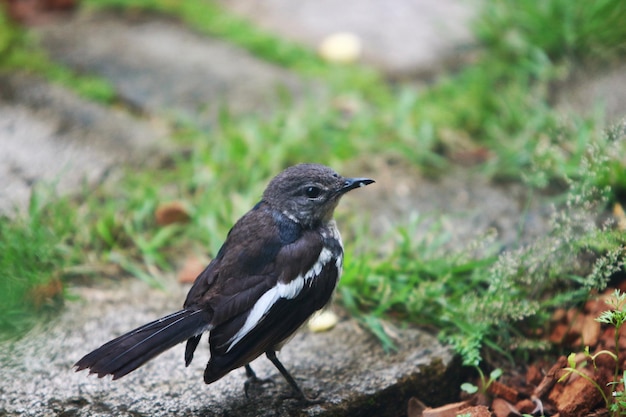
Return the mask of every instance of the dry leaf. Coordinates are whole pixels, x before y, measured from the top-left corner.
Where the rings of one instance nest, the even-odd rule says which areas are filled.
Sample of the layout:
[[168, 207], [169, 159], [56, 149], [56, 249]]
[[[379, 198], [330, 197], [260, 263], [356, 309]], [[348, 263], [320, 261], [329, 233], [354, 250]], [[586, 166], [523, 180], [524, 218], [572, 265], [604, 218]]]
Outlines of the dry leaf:
[[189, 283], [193, 283], [195, 280], [205, 268], [208, 263], [206, 260], [202, 260], [194, 256], [192, 256], [187, 258], [184, 264], [178, 273], [178, 282], [184, 284]]
[[188, 212], [186, 208], [182, 202], [175, 201], [175, 202], [166, 203], [159, 205], [155, 211], [155, 217], [157, 224], [163, 226], [175, 223], [183, 223], [189, 221], [190, 217]]

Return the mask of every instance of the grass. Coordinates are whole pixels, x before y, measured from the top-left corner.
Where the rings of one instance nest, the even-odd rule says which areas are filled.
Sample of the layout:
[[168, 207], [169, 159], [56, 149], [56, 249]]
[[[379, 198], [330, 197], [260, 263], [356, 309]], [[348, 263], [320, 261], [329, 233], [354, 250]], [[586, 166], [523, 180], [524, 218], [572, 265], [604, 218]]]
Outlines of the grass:
[[481, 40], [489, 49], [522, 65], [528, 62], [528, 58], [534, 55], [543, 55], [554, 62], [568, 61], [587, 62], [594, 60], [605, 62], [614, 60], [626, 50], [626, 30], [621, 23], [621, 17], [626, 11], [626, 5], [622, 2], [610, 0], [600, 0], [595, 2], [556, 0], [539, 3], [520, 3], [513, 0], [494, 0], [484, 10], [476, 25], [476, 32]]
[[[442, 339], [453, 346], [462, 356], [466, 365], [478, 367], [485, 347], [510, 359], [512, 352], [530, 349], [548, 349], [547, 345], [532, 336], [534, 330], [547, 323], [553, 310], [558, 307], [575, 305], [584, 301], [593, 293], [606, 287], [611, 276], [622, 269], [626, 261], [625, 238], [622, 231], [606, 226], [596, 227], [595, 217], [605, 206], [609, 190], [597, 187], [597, 177], [605, 175], [607, 149], [591, 150], [581, 166], [587, 174], [586, 180], [572, 183], [561, 208], [554, 213], [549, 231], [528, 245], [503, 250], [494, 244], [494, 235], [477, 236], [474, 242], [465, 247], [452, 250], [446, 246], [446, 236], [436, 222], [427, 227], [427, 233], [419, 233], [415, 230], [429, 221], [415, 216], [410, 225], [399, 225], [390, 236], [393, 244], [355, 242], [366, 255], [348, 259], [340, 291], [343, 304], [379, 337], [387, 349], [394, 348], [393, 331], [387, 331], [389, 318], [437, 330]], [[392, 248], [388, 253], [372, 256], [380, 246]], [[585, 262], [582, 255], [595, 261], [590, 265]], [[605, 143], [607, 147], [613, 147], [615, 143]]]
[[33, 193], [27, 212], [15, 219], [0, 216], [0, 267], [3, 277], [0, 281], [0, 339], [27, 329], [40, 319], [41, 315], [54, 310], [63, 299], [63, 286], [61, 280], [63, 269], [72, 259], [70, 245], [72, 226], [64, 220], [69, 208], [67, 201], [59, 200], [49, 206], [44, 202], [48, 198], [39, 190]]
[[[287, 102], [268, 117], [236, 117], [223, 113], [208, 133], [189, 123], [175, 128], [174, 140], [192, 151], [173, 155], [171, 163], [155, 172], [131, 172], [112, 190], [99, 190], [78, 202], [33, 203], [24, 219], [1, 219], [2, 245], [14, 244], [0, 259], [15, 290], [0, 292], [10, 306], [3, 322], [11, 323], [20, 311], [31, 311], [31, 290], [57, 279], [66, 280], [72, 271], [96, 269], [98, 265], [113, 264], [155, 286], [171, 271], [177, 260], [191, 252], [216, 253], [231, 224], [255, 203], [268, 179], [284, 167], [304, 160], [325, 163], [339, 169], [352, 159], [397, 158], [432, 174], [444, 175], [461, 144], [468, 153], [486, 151], [487, 159], [475, 168], [484, 174], [525, 184], [531, 192], [548, 187], [564, 192], [561, 216], [556, 216], [546, 236], [529, 245], [502, 252], [490, 236], [477, 236], [474, 245], [452, 251], [446, 246], [447, 237], [434, 221], [423, 238], [415, 238], [428, 219], [417, 218], [394, 226], [381, 253], [379, 240], [372, 240], [369, 231], [344, 218], [342, 225], [347, 235], [346, 266], [339, 291], [340, 301], [390, 348], [395, 344], [388, 322], [409, 322], [436, 329], [463, 355], [467, 364], [478, 365], [484, 346], [506, 355], [516, 347], [530, 346], [524, 329], [541, 325], [549, 308], [583, 301], [591, 289], [605, 287], [610, 266], [623, 265], [623, 236], [608, 229], [590, 227], [581, 212], [596, 213], [618, 196], [624, 186], [623, 132], [602, 133], [599, 119], [574, 117], [567, 121], [553, 108], [552, 90], [579, 65], [609, 66], [624, 50], [626, 34], [618, 20], [625, 6], [619, 1], [552, 0], [538, 3], [492, 0], [477, 19], [475, 31], [482, 46], [475, 61], [454, 74], [444, 74], [430, 88], [387, 87], [380, 75], [359, 66], [334, 66], [321, 61], [314, 52], [262, 31], [210, 2], [88, 0], [85, 7], [150, 10], [173, 16], [200, 33], [222, 37], [266, 60], [328, 85], [332, 97], [295, 106]], [[0, 25], [0, 68], [6, 71], [23, 68], [69, 87], [85, 97], [105, 103], [112, 103], [117, 95], [107, 82], [92, 75], [81, 75], [50, 61], [26, 32]], [[189, 208], [189, 224], [158, 227], [153, 212], [163, 202], [179, 200]], [[599, 259], [593, 268], [579, 263], [580, 253], [590, 252]], [[72, 227], [61, 220], [73, 218]]]

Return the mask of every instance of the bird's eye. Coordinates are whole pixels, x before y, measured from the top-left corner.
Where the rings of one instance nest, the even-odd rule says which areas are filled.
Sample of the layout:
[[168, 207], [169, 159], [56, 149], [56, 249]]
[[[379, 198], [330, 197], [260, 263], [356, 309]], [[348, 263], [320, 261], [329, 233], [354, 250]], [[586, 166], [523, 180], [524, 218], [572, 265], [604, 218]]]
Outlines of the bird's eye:
[[305, 195], [309, 198], [313, 199], [319, 197], [319, 196], [321, 193], [321, 189], [317, 187], [313, 186], [310, 186], [305, 189]]

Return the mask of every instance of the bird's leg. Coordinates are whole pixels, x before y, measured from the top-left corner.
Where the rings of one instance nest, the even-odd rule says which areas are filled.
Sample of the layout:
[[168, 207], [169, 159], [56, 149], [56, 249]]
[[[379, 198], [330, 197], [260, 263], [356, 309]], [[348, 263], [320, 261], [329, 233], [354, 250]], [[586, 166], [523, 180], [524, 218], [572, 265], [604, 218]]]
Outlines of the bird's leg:
[[270, 350], [266, 352], [267, 358], [272, 362], [282, 375], [287, 381], [294, 391], [297, 397], [304, 402], [310, 404], [315, 404], [323, 401], [315, 399], [308, 398], [300, 388], [293, 377], [289, 373], [286, 369], [278, 359], [274, 350]]
[[245, 370], [247, 378], [244, 384], [244, 390], [246, 398], [250, 398], [249, 397], [248, 393], [250, 385], [255, 384], [263, 385], [264, 384], [275, 384], [273, 380], [269, 378], [264, 379], [258, 378], [256, 374], [248, 363], [245, 366]]
[[245, 370], [247, 378], [250, 379], [257, 380], [258, 378], [253, 370], [249, 364], [246, 364], [245, 366]]

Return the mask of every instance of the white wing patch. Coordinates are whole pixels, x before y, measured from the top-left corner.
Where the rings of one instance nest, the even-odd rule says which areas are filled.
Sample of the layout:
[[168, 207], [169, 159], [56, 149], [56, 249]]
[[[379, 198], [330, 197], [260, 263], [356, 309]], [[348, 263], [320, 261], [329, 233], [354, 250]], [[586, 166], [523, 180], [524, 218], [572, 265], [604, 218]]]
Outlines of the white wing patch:
[[271, 307], [271, 306], [275, 304], [279, 297], [278, 291], [278, 287], [276, 286], [264, 293], [254, 305], [241, 329], [227, 342], [231, 344], [227, 350], [227, 353], [247, 334], [254, 328], [267, 313]]
[[[321, 251], [317, 260], [314, 264], [304, 275], [300, 274], [294, 279], [288, 283], [279, 282], [272, 288], [262, 295], [254, 305], [241, 329], [227, 342], [231, 344], [226, 352], [228, 352], [260, 322], [279, 298], [288, 299], [293, 299], [297, 297], [304, 287], [304, 285], [319, 275], [326, 264], [332, 259], [333, 255], [331, 251], [324, 247]], [[342, 257], [340, 256], [335, 263], [340, 274], [341, 271]]]
[[[328, 249], [325, 246], [321, 251], [317, 261], [309, 271], [307, 271], [303, 278], [307, 281], [319, 275], [322, 269], [332, 258], [332, 252]], [[301, 277], [300, 274], [297, 279]]]
[[301, 274], [300, 275], [287, 284], [279, 282], [274, 288], [276, 288], [280, 297], [280, 298], [291, 299], [295, 298], [300, 293], [304, 286], [305, 281]]
[[277, 285], [278, 291], [281, 298], [292, 299], [298, 296], [306, 283], [320, 274], [323, 268], [332, 258], [332, 253], [328, 248], [323, 248], [315, 264], [304, 275], [300, 274], [295, 279], [288, 283], [283, 283], [279, 282]]

